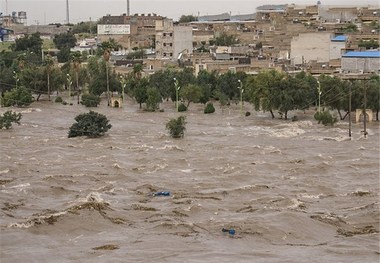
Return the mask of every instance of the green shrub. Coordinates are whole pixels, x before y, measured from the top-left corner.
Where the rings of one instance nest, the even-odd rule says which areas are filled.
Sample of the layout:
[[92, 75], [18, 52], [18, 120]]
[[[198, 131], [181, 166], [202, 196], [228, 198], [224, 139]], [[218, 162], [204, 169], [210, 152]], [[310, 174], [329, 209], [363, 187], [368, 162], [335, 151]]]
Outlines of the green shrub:
[[12, 122], [19, 124], [20, 124], [20, 122], [22, 115], [21, 113], [17, 113], [10, 110], [8, 111], [7, 111], [1, 116], [0, 117], [0, 129], [6, 128], [4, 129], [10, 129], [12, 126]]
[[184, 132], [186, 129], [185, 124], [186, 126], [186, 120], [185, 122], [186, 117], [185, 116], [181, 116], [176, 119], [174, 118], [169, 120], [166, 124], [166, 129], [169, 130], [171, 137], [175, 138], [179, 138], [184, 137]]
[[58, 96], [57, 98], [56, 96], [55, 102], [58, 103], [62, 103], [63, 101], [62, 97]]
[[214, 113], [215, 111], [215, 106], [214, 108], [213, 103], [207, 103], [206, 108], [205, 106], [204, 113], [207, 114]]
[[68, 136], [69, 138], [74, 137], [81, 136], [85, 136], [93, 138], [102, 136], [113, 126], [109, 122], [105, 115], [100, 114], [93, 111], [88, 112], [90, 113], [84, 113], [76, 116], [75, 118], [76, 122], [70, 128]]
[[330, 112], [328, 111], [324, 111], [320, 112], [316, 112], [314, 116], [314, 117], [318, 122], [319, 125], [321, 123], [326, 126], [329, 125], [333, 126], [337, 121], [337, 118], [332, 116]]
[[92, 94], [83, 94], [81, 97], [81, 104], [86, 106], [87, 107], [97, 107], [98, 104], [99, 106], [100, 101], [100, 97], [96, 95]]
[[178, 106], [178, 112], [182, 112], [187, 111], [187, 107], [182, 103]]
[[13, 88], [12, 90], [5, 92], [3, 99], [2, 97], [3, 106], [6, 107], [14, 106], [21, 107], [29, 106], [33, 101], [33, 97], [30, 90], [24, 87], [19, 87], [17, 88]]

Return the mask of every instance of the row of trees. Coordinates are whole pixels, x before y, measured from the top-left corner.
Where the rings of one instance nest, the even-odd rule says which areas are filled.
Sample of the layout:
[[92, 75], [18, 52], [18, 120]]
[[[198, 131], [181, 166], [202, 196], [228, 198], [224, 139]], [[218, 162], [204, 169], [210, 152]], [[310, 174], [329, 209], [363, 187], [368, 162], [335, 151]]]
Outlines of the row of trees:
[[[87, 57], [79, 53], [70, 53], [69, 60], [60, 67], [48, 56], [42, 61], [40, 56], [36, 54], [41, 43], [37, 40], [37, 36], [33, 36], [16, 43], [14, 52], [0, 52], [0, 88], [2, 93], [16, 87], [27, 87], [36, 95], [37, 101], [42, 94], [48, 94], [49, 99], [52, 92], [58, 92], [64, 89], [71, 91], [71, 95], [77, 95], [79, 104], [79, 95], [84, 92], [98, 96], [109, 91], [121, 93], [123, 87], [126, 94], [136, 100], [142, 109], [144, 104], [148, 110], [156, 110], [161, 100], [169, 100], [176, 101], [177, 97], [186, 103], [187, 109], [192, 102], [205, 104], [211, 100], [217, 100], [222, 107], [232, 103], [238, 103], [242, 100], [253, 104], [257, 110], [262, 110], [270, 113], [273, 119], [278, 111], [287, 119], [289, 110], [303, 110], [319, 104], [323, 107], [337, 111], [341, 119], [344, 119], [348, 111], [349, 87], [352, 91], [352, 109], [363, 108], [365, 92], [367, 96], [366, 107], [375, 111], [378, 120], [379, 104], [379, 77], [374, 77], [368, 81], [344, 81], [337, 77], [320, 76], [318, 80], [312, 76], [303, 72], [295, 75], [290, 75], [275, 70], [263, 71], [256, 75], [248, 75], [243, 72], [218, 74], [214, 72], [200, 71], [196, 77], [190, 67], [179, 70], [172, 68], [158, 71], [151, 75], [143, 77], [143, 65], [135, 64], [131, 73], [122, 76], [115, 72], [109, 62], [109, 53], [121, 47], [113, 40], [102, 43], [95, 56]], [[68, 48], [69, 44], [65, 44], [61, 37], [56, 36], [55, 41], [61, 48]], [[319, 90], [321, 92], [320, 101], [318, 94]]]

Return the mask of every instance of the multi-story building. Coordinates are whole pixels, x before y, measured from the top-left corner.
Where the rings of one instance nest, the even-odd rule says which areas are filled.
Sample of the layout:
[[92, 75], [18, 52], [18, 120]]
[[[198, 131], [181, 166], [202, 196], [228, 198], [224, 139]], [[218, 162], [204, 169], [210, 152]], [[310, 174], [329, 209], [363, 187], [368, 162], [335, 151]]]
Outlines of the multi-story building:
[[154, 40], [156, 32], [156, 22], [164, 20], [165, 18], [156, 14], [140, 14], [142, 15], [135, 14], [131, 16], [127, 16], [126, 14], [123, 14], [119, 16], [114, 16], [108, 15], [103, 17], [98, 24], [98, 39], [101, 41], [107, 41], [112, 38], [114, 39], [121, 45], [126, 49], [154, 47]]
[[189, 26], [174, 26], [173, 20], [169, 19], [164, 19], [156, 22], [156, 33], [155, 38], [156, 58], [175, 59], [173, 60], [179, 59], [179, 55], [184, 52], [191, 54], [193, 50], [193, 40], [192, 33], [193, 29]]

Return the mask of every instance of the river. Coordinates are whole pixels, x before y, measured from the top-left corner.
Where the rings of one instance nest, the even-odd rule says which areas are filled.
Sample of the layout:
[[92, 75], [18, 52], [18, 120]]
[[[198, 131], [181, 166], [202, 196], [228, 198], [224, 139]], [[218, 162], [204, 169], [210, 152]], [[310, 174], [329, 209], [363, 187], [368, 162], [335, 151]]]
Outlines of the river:
[[[348, 136], [348, 122], [343, 120], [333, 127], [325, 127], [312, 119], [312, 111], [296, 112], [299, 121], [271, 119], [269, 113], [254, 112], [248, 104], [243, 106], [253, 114], [241, 117], [238, 104], [222, 111], [217, 103], [215, 114], [203, 114], [203, 105], [191, 104], [189, 111], [185, 113], [187, 123], [184, 139], [172, 139], [165, 128], [165, 123], [171, 118], [179, 116], [171, 102], [161, 104], [163, 112], [141, 112], [135, 102], [129, 100], [125, 109], [108, 108], [105, 102], [93, 110], [106, 115], [113, 127], [101, 138], [92, 139], [81, 137], [67, 138], [69, 128], [74, 122], [74, 116], [89, 110], [80, 105], [69, 106], [45, 101], [33, 103], [30, 107], [16, 110], [23, 113], [21, 125], [14, 125], [12, 129], [0, 131], [0, 207], [1, 262], [269, 262], [379, 262], [379, 122], [367, 123], [368, 138], [362, 137], [363, 123], [352, 123], [352, 140]], [[152, 195], [161, 191], [171, 192], [169, 196]]]

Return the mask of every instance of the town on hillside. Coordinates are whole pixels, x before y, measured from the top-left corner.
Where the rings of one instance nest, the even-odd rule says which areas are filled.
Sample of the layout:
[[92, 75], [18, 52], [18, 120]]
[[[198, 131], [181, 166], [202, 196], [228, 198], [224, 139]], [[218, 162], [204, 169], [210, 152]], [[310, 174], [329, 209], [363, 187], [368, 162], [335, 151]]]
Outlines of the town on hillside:
[[[120, 50], [111, 52], [110, 62], [116, 71], [124, 72], [137, 63], [142, 63], [144, 74], [150, 74], [167, 66], [192, 67], [195, 75], [201, 70], [214, 71], [221, 73], [230, 71], [254, 74], [263, 69], [274, 69], [291, 73], [306, 71], [313, 75], [328, 74], [361, 74], [372, 73], [379, 74], [380, 64], [379, 39], [379, 27], [380, 11], [379, 6], [356, 7], [324, 6], [319, 4], [308, 6], [300, 6], [292, 4], [280, 5], [265, 5], [257, 8], [256, 13], [244, 15], [232, 15], [228, 13], [196, 17], [183, 15], [179, 21], [156, 14], [137, 14], [105, 15], [96, 22], [92, 22], [94, 28], [92, 34], [77, 34], [77, 46], [71, 49], [80, 52], [96, 49], [100, 43], [113, 39], [121, 46]], [[26, 18], [26, 12], [14, 12], [10, 15], [1, 17], [1, 41], [12, 41], [23, 36], [39, 32], [42, 38], [51, 39], [57, 34], [70, 32], [74, 25], [23, 25]], [[127, 54], [137, 50], [144, 49], [143, 61], [137, 59], [128, 59]], [[52, 53], [53, 49], [43, 51]]]

